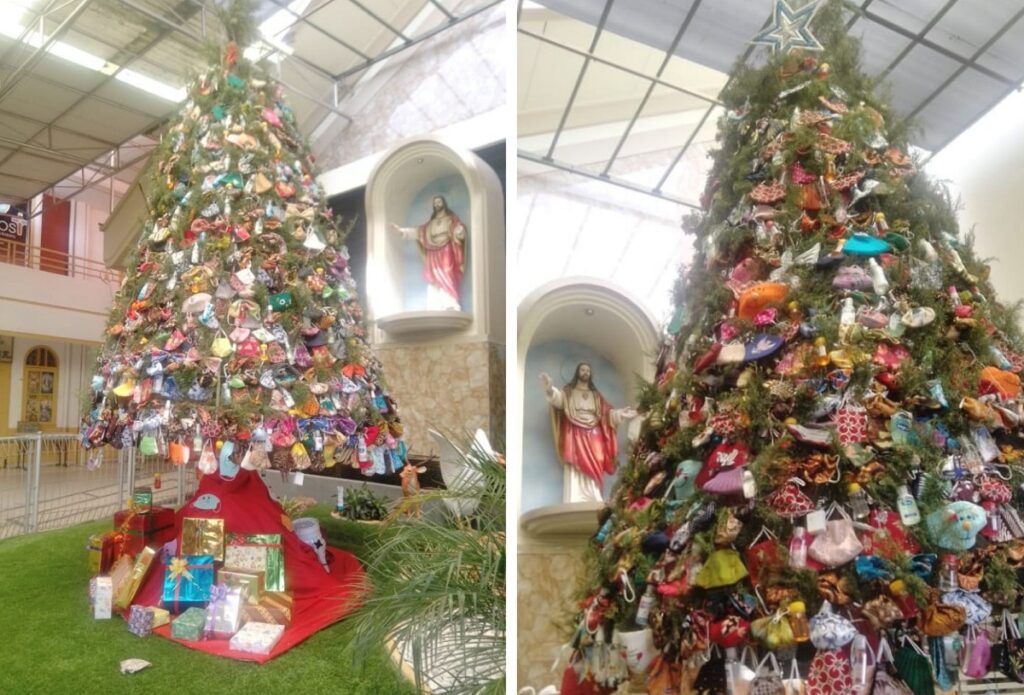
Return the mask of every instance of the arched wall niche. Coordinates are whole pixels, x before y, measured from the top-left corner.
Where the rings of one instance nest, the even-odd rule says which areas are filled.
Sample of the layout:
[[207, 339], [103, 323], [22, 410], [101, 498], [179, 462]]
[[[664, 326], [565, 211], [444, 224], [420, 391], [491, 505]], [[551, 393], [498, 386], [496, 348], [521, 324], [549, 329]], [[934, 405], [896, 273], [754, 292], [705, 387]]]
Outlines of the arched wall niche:
[[[375, 343], [436, 339], [440, 336], [504, 341], [504, 203], [499, 179], [488, 165], [473, 153], [455, 148], [436, 138], [421, 138], [401, 144], [381, 160], [369, 177], [366, 193], [368, 263], [366, 297], [369, 320]], [[426, 283], [422, 276], [422, 263], [414, 241], [407, 240], [388, 226], [393, 223], [403, 227], [416, 227], [430, 218], [429, 201], [434, 189], [446, 198], [467, 229], [465, 274], [462, 280], [460, 310], [437, 310], [425, 307]]]
[[[538, 288], [521, 302], [518, 313], [517, 377], [522, 396], [512, 407], [510, 436], [520, 439], [523, 454], [521, 511], [524, 531], [539, 534], [571, 534], [581, 532], [597, 522], [592, 512], [601, 505], [562, 502], [563, 473], [555, 453], [545, 399], [538, 378], [538, 372], [545, 368], [558, 368], [550, 373], [557, 386], [566, 381], [564, 372], [579, 361], [594, 361], [596, 383], [615, 408], [635, 404], [637, 375], [648, 380], [654, 378], [654, 362], [661, 342], [654, 318], [629, 294], [611, 283], [588, 277], [570, 277], [551, 282]], [[628, 455], [625, 427], [619, 433], [619, 465]]]

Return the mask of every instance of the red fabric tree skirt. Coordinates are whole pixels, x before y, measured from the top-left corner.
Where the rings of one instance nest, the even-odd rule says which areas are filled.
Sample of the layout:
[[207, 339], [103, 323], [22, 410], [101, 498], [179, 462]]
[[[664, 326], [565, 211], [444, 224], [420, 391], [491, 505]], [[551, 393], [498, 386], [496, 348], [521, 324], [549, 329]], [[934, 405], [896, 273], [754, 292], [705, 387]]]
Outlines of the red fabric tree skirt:
[[[287, 589], [294, 598], [292, 620], [286, 627], [281, 639], [268, 656], [230, 650], [228, 640], [176, 641], [188, 647], [220, 656], [263, 663], [289, 650], [316, 632], [341, 619], [358, 608], [364, 580], [364, 572], [357, 558], [351, 554], [335, 548], [329, 548], [329, 574], [323, 569], [313, 549], [301, 541], [285, 524], [286, 517], [281, 506], [271, 498], [268, 490], [258, 473], [241, 469], [234, 480], [222, 480], [219, 475], [204, 476], [194, 497], [175, 516], [175, 530], [180, 544], [181, 523], [184, 517], [224, 518], [225, 533], [280, 533], [282, 537]], [[165, 562], [159, 554], [133, 603], [144, 606], [160, 606]], [[215, 511], [197, 509], [193, 503], [204, 495], [215, 495], [220, 501], [220, 507]], [[172, 640], [170, 625], [155, 628], [153, 633]]]

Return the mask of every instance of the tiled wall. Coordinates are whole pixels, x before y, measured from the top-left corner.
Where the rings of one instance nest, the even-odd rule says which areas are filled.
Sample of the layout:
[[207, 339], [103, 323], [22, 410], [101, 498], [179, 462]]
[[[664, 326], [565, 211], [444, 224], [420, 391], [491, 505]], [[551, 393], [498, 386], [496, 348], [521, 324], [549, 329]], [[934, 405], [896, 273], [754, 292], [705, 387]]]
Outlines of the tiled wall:
[[489, 342], [447, 344], [415, 345], [377, 344], [374, 349], [382, 363], [390, 393], [396, 398], [405, 428], [405, 439], [413, 454], [424, 455], [437, 454], [437, 448], [426, 432], [431, 428], [457, 435], [483, 428], [495, 443], [504, 442], [505, 412], [505, 345]]
[[516, 689], [531, 685], [539, 691], [544, 685], [560, 683], [561, 674], [552, 672], [551, 668], [561, 647], [572, 635], [572, 622], [576, 606], [575, 596], [583, 569], [583, 540], [562, 544], [548, 544], [533, 546], [521, 538], [518, 556], [518, 656]]

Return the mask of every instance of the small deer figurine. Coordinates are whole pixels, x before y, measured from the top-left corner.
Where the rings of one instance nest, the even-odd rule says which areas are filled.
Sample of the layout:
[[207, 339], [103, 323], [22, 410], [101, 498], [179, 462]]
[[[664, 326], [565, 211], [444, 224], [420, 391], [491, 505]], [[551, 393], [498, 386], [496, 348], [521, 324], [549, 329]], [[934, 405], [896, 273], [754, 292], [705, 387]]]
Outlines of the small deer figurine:
[[404, 507], [406, 511], [410, 516], [414, 515], [419, 519], [422, 515], [421, 506], [420, 502], [414, 499], [419, 495], [421, 488], [418, 475], [427, 471], [425, 466], [415, 466], [411, 464], [406, 464], [400, 473]]

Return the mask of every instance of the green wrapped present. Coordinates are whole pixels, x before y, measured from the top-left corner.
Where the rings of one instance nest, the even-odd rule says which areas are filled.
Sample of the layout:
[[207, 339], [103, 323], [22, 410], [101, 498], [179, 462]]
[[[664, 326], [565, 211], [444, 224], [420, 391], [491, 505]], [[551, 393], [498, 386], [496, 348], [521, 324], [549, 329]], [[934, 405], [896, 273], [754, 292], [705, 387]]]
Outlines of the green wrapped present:
[[152, 509], [153, 503], [153, 492], [151, 488], [147, 487], [137, 488], [133, 491], [132, 500], [132, 508], [136, 513], [141, 514], [149, 513]]
[[193, 607], [187, 610], [172, 621], [171, 626], [172, 638], [193, 641], [199, 641], [202, 637], [206, 621], [206, 612], [203, 608]]
[[262, 572], [264, 577], [263, 590], [270, 592], [286, 591], [282, 542], [280, 534], [250, 534], [228, 533], [225, 539], [224, 564], [225, 569], [237, 570], [249, 572]]

